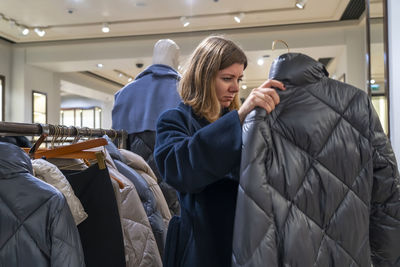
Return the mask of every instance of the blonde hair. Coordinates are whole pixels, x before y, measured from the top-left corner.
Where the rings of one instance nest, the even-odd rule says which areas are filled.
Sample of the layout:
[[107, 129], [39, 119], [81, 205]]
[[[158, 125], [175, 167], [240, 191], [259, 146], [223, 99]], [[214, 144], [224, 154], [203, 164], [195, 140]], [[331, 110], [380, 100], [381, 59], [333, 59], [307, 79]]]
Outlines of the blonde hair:
[[[244, 64], [244, 70], [247, 66], [247, 58], [243, 50], [232, 41], [222, 36], [211, 36], [206, 38], [197, 46], [190, 59], [189, 64], [186, 69], [180, 82], [179, 93], [184, 103], [192, 107], [196, 115], [203, 117], [212, 122], [218, 119], [221, 113], [221, 106], [217, 98], [215, 85], [215, 81], [219, 70], [225, 69], [235, 63]], [[240, 105], [238, 93], [228, 108], [230, 111], [239, 108]]]

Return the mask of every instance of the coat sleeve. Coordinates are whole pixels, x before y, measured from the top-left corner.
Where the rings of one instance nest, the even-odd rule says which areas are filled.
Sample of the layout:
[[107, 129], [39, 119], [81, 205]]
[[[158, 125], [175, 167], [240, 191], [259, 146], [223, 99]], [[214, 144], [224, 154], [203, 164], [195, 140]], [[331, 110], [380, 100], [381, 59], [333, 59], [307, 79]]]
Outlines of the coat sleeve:
[[370, 241], [372, 258], [375, 267], [392, 266], [400, 266], [400, 198], [399, 175], [395, 156], [390, 143], [387, 137], [383, 131], [377, 115], [370, 102], [371, 110], [370, 120], [373, 151], [373, 183], [371, 203], [370, 234]]
[[67, 203], [63, 195], [60, 193], [53, 197], [54, 209], [54, 216], [50, 226], [51, 235], [50, 236], [52, 240], [51, 243], [51, 266], [57, 266], [64, 267], [71, 266], [84, 267], [85, 265], [83, 252], [79, 234], [73, 218]]
[[191, 136], [188, 129], [189, 125], [185, 124], [185, 119], [182, 113], [177, 110], [170, 110], [163, 114], [158, 121], [156, 143], [154, 154], [158, 168], [166, 182], [181, 192], [194, 193], [202, 191], [206, 186], [218, 181], [228, 174], [235, 167], [240, 165], [241, 145], [241, 126], [237, 111], [231, 111], [216, 121], [198, 130], [195, 134]]

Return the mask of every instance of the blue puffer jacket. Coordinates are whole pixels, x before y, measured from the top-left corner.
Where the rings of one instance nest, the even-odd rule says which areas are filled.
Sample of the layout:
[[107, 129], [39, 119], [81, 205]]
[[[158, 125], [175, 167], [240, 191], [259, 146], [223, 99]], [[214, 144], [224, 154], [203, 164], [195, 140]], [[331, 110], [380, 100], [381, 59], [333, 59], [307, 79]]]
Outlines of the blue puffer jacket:
[[233, 266], [304, 267], [318, 266], [325, 267], [370, 267], [372, 261], [375, 266], [400, 266], [400, 204], [399, 173], [390, 143], [383, 131], [378, 118], [367, 95], [362, 91], [352, 86], [329, 78], [322, 64], [305, 55], [292, 53], [283, 55], [272, 64], [270, 77], [283, 81], [288, 89], [280, 93], [281, 102], [269, 116], [261, 109], [249, 114], [243, 126], [243, 143], [240, 181], [235, 222], [233, 249]]
[[79, 234], [67, 203], [63, 195], [53, 187], [32, 176], [32, 167], [29, 157], [18, 147], [12, 144], [0, 142], [0, 261], [0, 267], [6, 267], [11, 266], [15, 267], [36, 266], [67, 266], [85, 266]]

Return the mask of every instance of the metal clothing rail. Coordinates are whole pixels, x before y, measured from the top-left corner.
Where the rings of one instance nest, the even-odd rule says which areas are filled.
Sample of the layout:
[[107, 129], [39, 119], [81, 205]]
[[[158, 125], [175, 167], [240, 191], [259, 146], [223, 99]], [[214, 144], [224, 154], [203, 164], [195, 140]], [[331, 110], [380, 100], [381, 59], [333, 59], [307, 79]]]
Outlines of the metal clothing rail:
[[117, 139], [119, 140], [122, 147], [126, 149], [127, 132], [123, 130], [105, 129], [95, 129], [84, 127], [80, 128], [80, 127], [58, 125], [46, 124], [17, 123], [11, 122], [0, 122], [0, 134], [11, 135], [36, 135], [47, 134], [48, 136], [71, 137], [100, 137], [104, 135], [109, 136], [112, 140]]

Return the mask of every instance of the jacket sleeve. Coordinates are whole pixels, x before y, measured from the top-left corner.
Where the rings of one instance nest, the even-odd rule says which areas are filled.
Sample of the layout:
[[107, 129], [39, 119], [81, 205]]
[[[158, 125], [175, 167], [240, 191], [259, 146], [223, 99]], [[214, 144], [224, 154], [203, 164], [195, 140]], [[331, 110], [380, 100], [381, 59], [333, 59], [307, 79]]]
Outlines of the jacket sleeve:
[[158, 121], [156, 143], [154, 154], [158, 168], [166, 182], [181, 192], [194, 193], [199, 192], [207, 186], [221, 179], [229, 173], [235, 167], [240, 165], [241, 145], [241, 136], [242, 132], [240, 122], [237, 111], [231, 111], [216, 121], [202, 128], [191, 136], [188, 129], [191, 125], [186, 125], [183, 114], [176, 110], [170, 110], [162, 115]]
[[63, 195], [60, 193], [53, 197], [54, 209], [52, 209], [54, 216], [50, 226], [51, 235], [50, 236], [52, 240], [51, 243], [51, 266], [58, 266], [63, 267], [72, 266], [83, 267], [85, 266], [84, 257], [79, 234], [73, 218], [67, 203]]
[[373, 149], [373, 183], [371, 203], [370, 234], [370, 241], [372, 258], [375, 267], [392, 266], [400, 266], [400, 199], [399, 176], [395, 156], [390, 143], [387, 137], [383, 131], [377, 115], [370, 102], [370, 116], [371, 138]]

